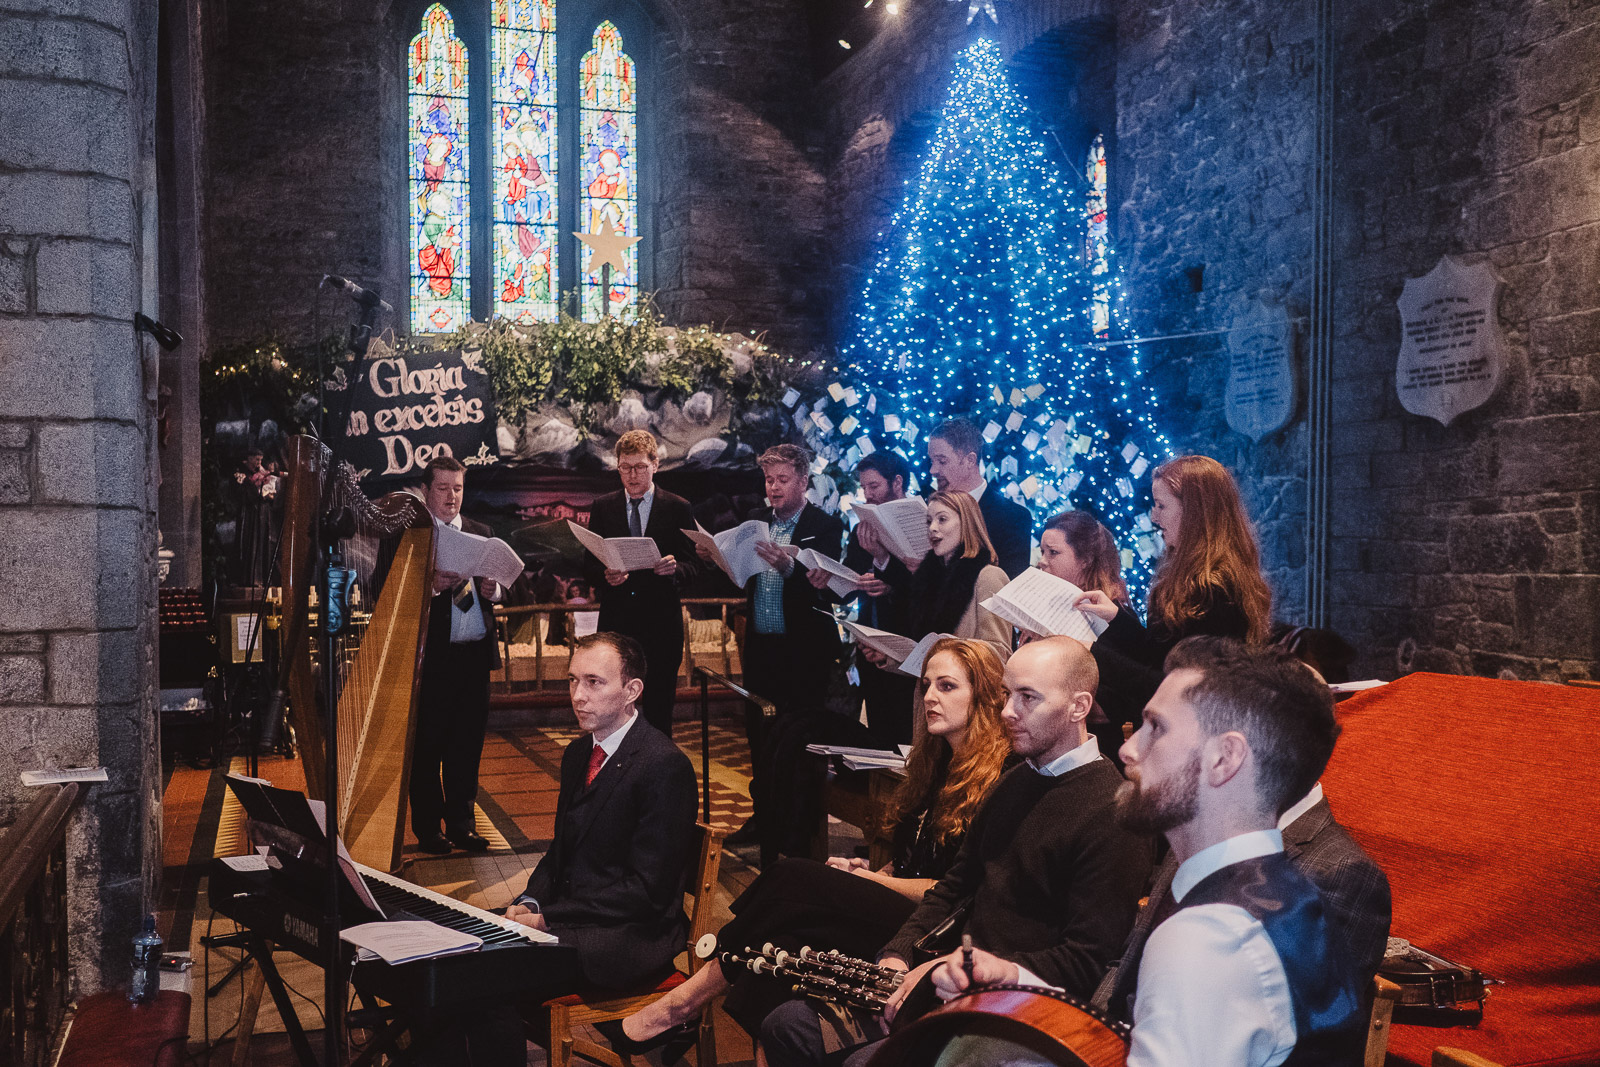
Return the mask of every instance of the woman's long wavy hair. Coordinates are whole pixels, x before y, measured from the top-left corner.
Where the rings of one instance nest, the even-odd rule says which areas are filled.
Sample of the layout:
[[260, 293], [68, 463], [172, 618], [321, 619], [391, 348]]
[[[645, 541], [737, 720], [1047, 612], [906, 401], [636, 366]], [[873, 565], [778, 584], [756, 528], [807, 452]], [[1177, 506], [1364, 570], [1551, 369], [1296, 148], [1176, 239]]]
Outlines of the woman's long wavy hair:
[[[907, 814], [927, 806], [927, 824], [940, 844], [966, 833], [978, 809], [999, 778], [1011, 750], [1008, 736], [1000, 716], [1006, 701], [1001, 660], [992, 647], [981, 641], [946, 638], [934, 644], [924, 661], [924, 672], [917, 687], [917, 713], [921, 714], [921, 701], [930, 682], [926, 668], [939, 654], [948, 652], [959, 662], [972, 690], [965, 747], [958, 758], [944, 738], [919, 731], [920, 739], [907, 759], [907, 777], [888, 805], [887, 825], [894, 825]], [[948, 767], [939, 795], [929, 798], [928, 793], [941, 767]]]
[[1163, 555], [1149, 595], [1149, 615], [1174, 632], [1198, 615], [1218, 595], [1236, 603], [1249, 621], [1248, 642], [1263, 644], [1270, 628], [1272, 593], [1262, 573], [1258, 543], [1233, 478], [1223, 466], [1211, 457], [1191, 455], [1174, 458], [1158, 467], [1152, 477], [1163, 480], [1180, 503], [1181, 515], [1177, 548]]
[[1116, 603], [1131, 608], [1132, 604], [1122, 573], [1120, 553], [1112, 533], [1090, 514], [1080, 511], [1066, 511], [1051, 517], [1045, 524], [1044, 531], [1054, 530], [1061, 533], [1083, 570], [1082, 589], [1102, 591]]

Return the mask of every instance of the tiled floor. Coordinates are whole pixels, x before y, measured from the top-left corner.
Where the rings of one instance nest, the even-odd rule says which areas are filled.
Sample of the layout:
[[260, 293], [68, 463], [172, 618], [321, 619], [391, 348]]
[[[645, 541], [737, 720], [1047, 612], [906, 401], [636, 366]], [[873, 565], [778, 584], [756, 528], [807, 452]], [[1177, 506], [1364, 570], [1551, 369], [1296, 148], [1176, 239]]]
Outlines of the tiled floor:
[[[164, 874], [159, 925], [169, 951], [191, 951], [195, 964], [188, 977], [194, 998], [190, 1051], [213, 1066], [233, 1062], [235, 1025], [240, 1015], [241, 982], [234, 977], [209, 998], [202, 991], [222, 978], [238, 957], [238, 950], [205, 945], [205, 935], [230, 933], [234, 924], [224, 918], [213, 919], [207, 896], [206, 868], [213, 857], [242, 852], [238, 805], [223, 784], [227, 772], [246, 770], [242, 758], [229, 767], [172, 769], [164, 796]], [[403, 878], [485, 908], [501, 907], [520, 891], [552, 836], [562, 749], [580, 733], [574, 728], [526, 726], [492, 731], [486, 742], [480, 776], [479, 830], [496, 846], [487, 854], [434, 857], [419, 851], [407, 832]], [[737, 828], [750, 813], [748, 756], [741, 730], [732, 723], [712, 723], [710, 781], [713, 825], [725, 833]], [[282, 950], [274, 958], [295, 997], [298, 1018], [309, 1029], [321, 1029], [322, 970]], [[275, 1066], [293, 1063], [281, 1019], [268, 996], [262, 1002], [250, 1047], [250, 1062]], [[752, 1052], [748, 1036], [719, 1014], [718, 1031], [719, 1061], [728, 1067], [749, 1063]], [[724, 858], [718, 923], [727, 918], [727, 904], [755, 874], [731, 851]], [[297, 760], [262, 760], [258, 774], [285, 788], [303, 788], [303, 774]], [[683, 721], [674, 738], [700, 772], [700, 724]], [[529, 1067], [546, 1063], [543, 1050], [530, 1046]], [[320, 1033], [312, 1042], [320, 1050]]]

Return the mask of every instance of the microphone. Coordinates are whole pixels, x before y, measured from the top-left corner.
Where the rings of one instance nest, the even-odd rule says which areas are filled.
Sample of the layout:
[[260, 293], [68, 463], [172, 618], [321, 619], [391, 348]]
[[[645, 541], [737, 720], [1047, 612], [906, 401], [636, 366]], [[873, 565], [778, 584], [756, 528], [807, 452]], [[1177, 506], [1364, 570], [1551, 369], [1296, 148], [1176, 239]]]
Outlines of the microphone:
[[363, 308], [376, 308], [386, 313], [393, 313], [395, 309], [375, 292], [365, 289], [351, 281], [340, 276], [330, 274], [323, 276], [320, 285], [341, 289], [347, 293]]

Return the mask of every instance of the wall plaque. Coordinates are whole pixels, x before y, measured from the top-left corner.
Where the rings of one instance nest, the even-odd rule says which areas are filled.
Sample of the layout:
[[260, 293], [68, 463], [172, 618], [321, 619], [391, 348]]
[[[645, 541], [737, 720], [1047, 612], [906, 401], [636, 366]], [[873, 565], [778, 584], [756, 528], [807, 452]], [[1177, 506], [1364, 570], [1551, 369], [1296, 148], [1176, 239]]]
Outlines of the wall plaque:
[[1298, 377], [1295, 366], [1293, 329], [1284, 305], [1258, 301], [1250, 304], [1228, 335], [1230, 365], [1225, 398], [1226, 417], [1231, 428], [1257, 442], [1287, 425], [1294, 415], [1297, 402]]
[[1396, 371], [1396, 388], [1403, 407], [1411, 413], [1432, 418], [1447, 426], [1459, 415], [1483, 405], [1494, 395], [1505, 374], [1506, 345], [1498, 314], [1498, 300], [1503, 283], [1489, 263], [1467, 264], [1448, 254], [1424, 277], [1408, 279], [1397, 302], [1402, 324], [1402, 339]]

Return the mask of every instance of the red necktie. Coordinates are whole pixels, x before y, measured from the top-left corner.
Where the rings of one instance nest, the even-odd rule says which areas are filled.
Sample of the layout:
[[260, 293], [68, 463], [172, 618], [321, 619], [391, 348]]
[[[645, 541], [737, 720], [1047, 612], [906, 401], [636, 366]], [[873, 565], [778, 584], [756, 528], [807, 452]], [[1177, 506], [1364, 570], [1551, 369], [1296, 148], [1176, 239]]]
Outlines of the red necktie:
[[606, 759], [606, 754], [602, 748], [597, 745], [592, 750], [588, 766], [585, 785], [586, 788], [592, 785]]

